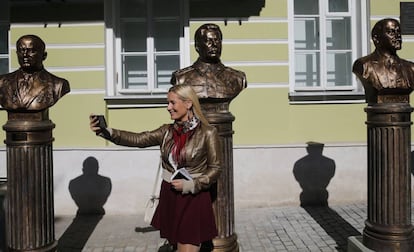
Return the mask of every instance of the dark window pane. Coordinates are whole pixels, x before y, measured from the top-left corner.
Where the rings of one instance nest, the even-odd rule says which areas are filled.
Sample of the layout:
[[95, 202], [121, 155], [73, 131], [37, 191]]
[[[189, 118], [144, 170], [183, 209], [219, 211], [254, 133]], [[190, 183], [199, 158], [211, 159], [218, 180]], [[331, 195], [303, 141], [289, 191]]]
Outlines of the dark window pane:
[[173, 22], [165, 21], [158, 21], [160, 22], [155, 22], [154, 27], [154, 32], [155, 50], [158, 51], [178, 51], [179, 49], [180, 27], [180, 23], [177, 21]]
[[8, 54], [8, 26], [2, 25], [0, 25], [0, 54]]
[[8, 59], [6, 58], [0, 58], [0, 74], [4, 74], [8, 73]]
[[157, 56], [156, 59], [156, 67], [157, 81], [156, 81], [158, 88], [163, 88], [167, 90], [171, 86], [170, 81], [172, 72], [178, 69], [179, 69], [179, 55], [173, 55], [171, 56]]
[[297, 15], [315, 15], [319, 13], [319, 0], [294, 0], [294, 14]]
[[329, 0], [329, 12], [348, 12], [348, 0]]
[[121, 29], [123, 46], [122, 51], [125, 52], [146, 52], [147, 48], [147, 42], [146, 44], [147, 34], [147, 28], [145, 23], [123, 23]]
[[167, 0], [169, 1], [163, 0], [152, 0], [153, 2], [153, 12], [155, 17], [170, 17], [174, 16], [175, 17], [179, 17], [180, 15], [180, 1], [178, 0]]
[[133, 18], [140, 17], [145, 17], [147, 12], [146, 0], [120, 0], [120, 6], [121, 18], [130, 17], [135, 17]]
[[124, 60], [124, 67], [123, 72], [124, 78], [124, 83], [123, 87], [129, 89], [147, 89], [148, 75], [146, 57], [136, 56], [125, 56], [123, 60]]

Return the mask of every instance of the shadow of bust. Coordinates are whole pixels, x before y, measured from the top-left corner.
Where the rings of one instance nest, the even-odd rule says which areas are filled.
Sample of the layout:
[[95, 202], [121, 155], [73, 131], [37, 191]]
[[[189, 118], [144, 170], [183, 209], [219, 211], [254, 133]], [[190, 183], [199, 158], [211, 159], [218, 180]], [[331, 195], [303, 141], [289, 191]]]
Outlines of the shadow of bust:
[[71, 180], [69, 184], [69, 189], [71, 196], [75, 202], [78, 207], [77, 215], [91, 214], [102, 215], [106, 213], [103, 206], [106, 202], [111, 192], [112, 185], [111, 184], [111, 180], [107, 177], [102, 176], [98, 174], [99, 165], [97, 160], [93, 157], [88, 157], [83, 163], [83, 174]]
[[335, 172], [335, 161], [322, 155], [324, 144], [315, 142], [308, 142], [307, 150], [308, 154], [294, 163], [293, 173], [295, 177], [302, 189], [300, 197], [301, 206], [328, 206], [328, 192], [326, 189]]

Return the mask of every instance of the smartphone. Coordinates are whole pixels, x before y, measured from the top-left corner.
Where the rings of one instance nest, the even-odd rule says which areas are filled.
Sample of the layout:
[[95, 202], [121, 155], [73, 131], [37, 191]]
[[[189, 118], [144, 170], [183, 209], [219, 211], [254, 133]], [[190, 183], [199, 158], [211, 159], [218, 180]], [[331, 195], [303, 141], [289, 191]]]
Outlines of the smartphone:
[[107, 127], [107, 125], [104, 115], [96, 115], [96, 118], [97, 116], [99, 122], [98, 126], [102, 129], [106, 129]]

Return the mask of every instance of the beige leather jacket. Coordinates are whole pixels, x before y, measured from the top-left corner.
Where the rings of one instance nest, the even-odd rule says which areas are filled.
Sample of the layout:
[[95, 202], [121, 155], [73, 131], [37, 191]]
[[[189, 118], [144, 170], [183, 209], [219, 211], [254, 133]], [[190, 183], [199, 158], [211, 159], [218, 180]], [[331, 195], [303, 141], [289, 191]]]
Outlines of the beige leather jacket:
[[[195, 130], [191, 138], [187, 140], [185, 148], [186, 152], [186, 163], [184, 167], [193, 175], [197, 174], [189, 188], [184, 188], [183, 193], [196, 193], [202, 190], [208, 189], [217, 179], [221, 172], [221, 147], [217, 129], [213, 126], [201, 124]], [[163, 169], [167, 170], [168, 172], [173, 173], [174, 169], [168, 160], [173, 142], [173, 137], [171, 124], [166, 124], [152, 131], [148, 131], [137, 133], [114, 129], [113, 128], [110, 141], [118, 145], [143, 148], [153, 146], [160, 146]]]

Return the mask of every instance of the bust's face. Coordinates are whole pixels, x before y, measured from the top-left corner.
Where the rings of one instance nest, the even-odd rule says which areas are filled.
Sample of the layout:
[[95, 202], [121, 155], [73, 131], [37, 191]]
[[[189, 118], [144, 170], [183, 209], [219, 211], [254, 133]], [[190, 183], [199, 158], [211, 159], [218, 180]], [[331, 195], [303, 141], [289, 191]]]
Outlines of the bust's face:
[[394, 21], [389, 21], [384, 24], [383, 31], [383, 33], [380, 39], [381, 46], [384, 48], [392, 50], [400, 50], [402, 46], [402, 41], [400, 27], [398, 23]]
[[34, 40], [30, 38], [24, 38], [20, 40], [20, 41], [17, 48], [17, 53], [18, 61], [22, 69], [26, 71], [37, 71], [42, 69], [43, 67], [43, 63], [42, 63], [45, 58], [45, 53], [41, 46]]
[[206, 62], [217, 62], [220, 60], [222, 47], [222, 42], [218, 32], [217, 32], [213, 30], [209, 30], [211, 31], [206, 31], [206, 33], [202, 36], [201, 37], [199, 42], [198, 43], [198, 52], [201, 59], [202, 60]]

